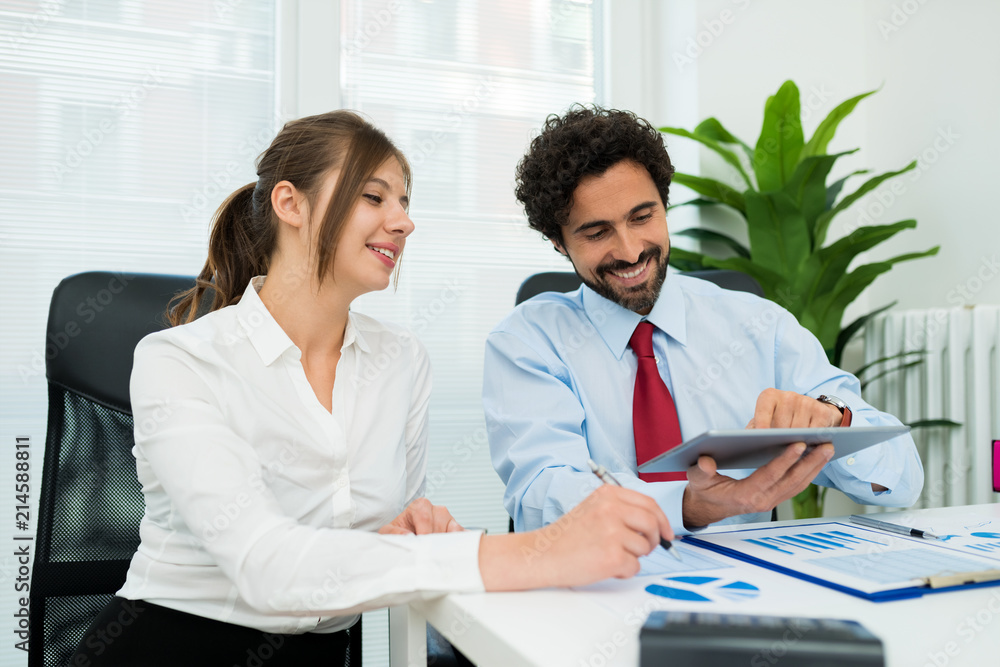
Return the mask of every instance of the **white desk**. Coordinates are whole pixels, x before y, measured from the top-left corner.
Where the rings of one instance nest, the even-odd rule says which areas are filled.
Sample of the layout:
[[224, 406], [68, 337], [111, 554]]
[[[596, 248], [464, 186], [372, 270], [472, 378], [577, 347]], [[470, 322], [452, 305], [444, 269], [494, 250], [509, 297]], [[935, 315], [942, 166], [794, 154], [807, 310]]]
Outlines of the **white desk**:
[[[553, 589], [515, 593], [455, 594], [390, 610], [390, 653], [392, 666], [422, 667], [426, 666], [425, 622], [429, 622], [472, 660], [481, 667], [521, 665], [586, 667], [637, 666], [641, 623], [652, 609], [706, 611], [704, 605], [649, 596], [627, 612], [607, 603], [613, 595], [620, 601], [623, 588], [641, 586], [640, 581], [624, 582], [608, 581], [580, 590]], [[884, 641], [887, 667], [944, 667], [1000, 665], [1000, 586], [930, 595], [910, 600], [875, 603], [737, 561], [729, 561], [744, 572], [752, 570], [752, 580], [764, 592], [772, 586], [781, 591], [796, 590], [791, 602], [785, 597], [779, 605], [758, 600], [712, 604], [713, 612], [856, 619]], [[909, 525], [937, 517], [982, 516], [1000, 520], [1000, 505], [981, 505], [916, 511], [885, 515], [885, 519]], [[774, 525], [798, 523], [789, 521]]]

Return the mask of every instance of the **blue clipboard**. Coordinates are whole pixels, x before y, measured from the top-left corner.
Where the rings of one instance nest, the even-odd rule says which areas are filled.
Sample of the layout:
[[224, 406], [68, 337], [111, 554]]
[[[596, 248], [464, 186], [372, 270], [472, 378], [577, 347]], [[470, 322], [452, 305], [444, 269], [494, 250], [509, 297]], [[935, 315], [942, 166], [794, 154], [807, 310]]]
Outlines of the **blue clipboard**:
[[[710, 542], [693, 535], [687, 535], [680, 538], [686, 543], [776, 572], [874, 602], [885, 602], [922, 597], [922, 595], [987, 587], [1000, 585], [1000, 579], [933, 588], [928, 585], [916, 585], [875, 592], [867, 592], [826, 579], [808, 574], [743, 552]], [[800, 528], [808, 528], [812, 526], [839, 525], [829, 521], [823, 521], [811, 524], [801, 524]], [[758, 528], [751, 528], [732, 532], [750, 532], [770, 529], [769, 525]], [[953, 551], [957, 554], [967, 555], [963, 552]]]

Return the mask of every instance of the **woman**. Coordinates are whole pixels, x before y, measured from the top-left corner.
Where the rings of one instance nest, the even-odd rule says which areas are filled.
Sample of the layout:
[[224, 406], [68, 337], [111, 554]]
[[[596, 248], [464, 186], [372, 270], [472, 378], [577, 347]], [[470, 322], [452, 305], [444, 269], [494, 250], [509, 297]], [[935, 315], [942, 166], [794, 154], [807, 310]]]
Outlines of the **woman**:
[[[511, 590], [583, 584], [611, 576], [628, 577], [638, 570], [637, 559], [673, 532], [653, 500], [626, 489], [603, 487], [555, 524], [535, 533], [484, 536], [461, 528], [446, 510], [423, 499], [430, 373], [426, 351], [410, 334], [349, 310], [356, 296], [387, 287], [414, 226], [407, 213], [411, 174], [403, 154], [379, 131], [351, 112], [338, 111], [289, 122], [258, 161], [258, 180], [233, 193], [215, 215], [207, 262], [194, 289], [183, 295], [169, 315], [175, 327], [146, 337], [136, 348], [131, 390], [136, 429], [134, 452], [146, 502], [139, 547], [119, 595], [94, 622], [72, 663], [84, 656], [92, 665], [242, 665], [259, 647], [274, 646], [269, 664], [343, 665], [346, 632], [361, 611], [454, 591]], [[215, 290], [210, 313], [194, 319], [209, 290]], [[116, 638], [101, 630], [113, 623], [125, 629]]]

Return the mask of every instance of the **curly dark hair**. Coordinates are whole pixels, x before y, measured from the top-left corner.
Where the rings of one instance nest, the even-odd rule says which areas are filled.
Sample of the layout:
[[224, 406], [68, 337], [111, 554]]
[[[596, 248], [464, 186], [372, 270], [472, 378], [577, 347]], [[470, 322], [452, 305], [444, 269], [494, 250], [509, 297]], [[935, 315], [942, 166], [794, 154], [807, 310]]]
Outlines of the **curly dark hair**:
[[566, 224], [575, 189], [584, 176], [602, 174], [622, 160], [634, 161], [646, 169], [656, 185], [664, 206], [668, 204], [669, 187], [674, 170], [659, 131], [648, 122], [631, 112], [592, 106], [576, 105], [561, 117], [553, 114], [548, 117], [540, 135], [531, 142], [528, 152], [517, 166], [515, 195], [524, 206], [530, 227], [540, 232], [548, 239], [562, 242], [562, 227]]

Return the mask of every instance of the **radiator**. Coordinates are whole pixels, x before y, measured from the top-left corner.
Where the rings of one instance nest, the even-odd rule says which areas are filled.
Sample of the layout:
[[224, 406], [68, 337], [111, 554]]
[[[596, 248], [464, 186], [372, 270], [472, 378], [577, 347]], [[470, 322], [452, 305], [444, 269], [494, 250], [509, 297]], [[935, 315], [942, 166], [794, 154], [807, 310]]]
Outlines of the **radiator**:
[[[935, 507], [1000, 502], [1000, 494], [992, 492], [992, 440], [1000, 437], [1000, 306], [975, 306], [957, 308], [902, 311], [880, 315], [867, 324], [865, 332], [865, 364], [903, 352], [925, 352], [907, 356], [905, 362], [920, 362], [870, 381], [863, 394], [869, 403], [896, 416], [906, 424], [930, 419], [947, 419], [961, 423], [959, 427], [931, 427], [914, 429], [913, 434], [925, 469], [925, 485], [917, 507]], [[871, 379], [880, 371], [899, 365], [900, 360], [891, 360], [864, 373]]]

